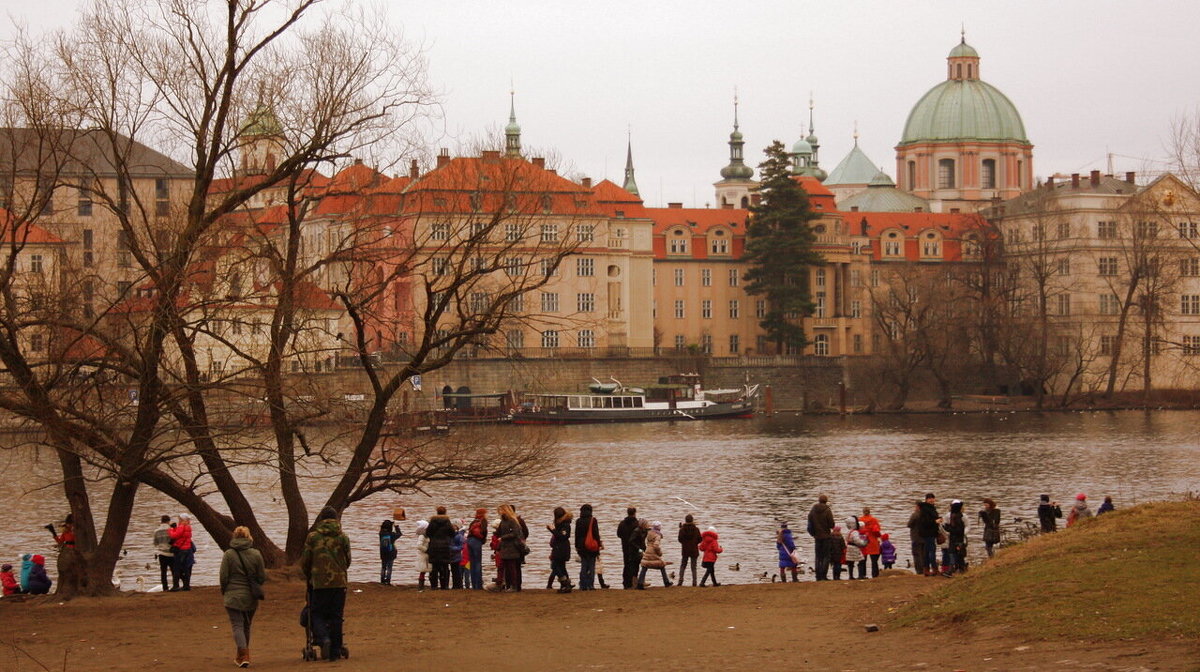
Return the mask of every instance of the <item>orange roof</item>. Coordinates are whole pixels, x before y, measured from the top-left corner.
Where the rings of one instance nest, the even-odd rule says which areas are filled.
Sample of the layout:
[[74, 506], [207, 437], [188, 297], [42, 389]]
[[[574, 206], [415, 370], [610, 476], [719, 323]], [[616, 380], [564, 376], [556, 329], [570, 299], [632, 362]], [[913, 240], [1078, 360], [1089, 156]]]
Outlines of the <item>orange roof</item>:
[[795, 176], [793, 178], [809, 196], [809, 201], [813, 210], [820, 212], [831, 212], [837, 209], [834, 194], [819, 181], [815, 178], [810, 176]]
[[702, 234], [714, 227], [721, 226], [744, 232], [750, 211], [743, 209], [681, 208], [645, 208], [647, 216], [654, 221], [654, 234], [661, 234], [668, 228], [678, 225], [688, 226], [695, 234]]
[[986, 221], [979, 215], [974, 213], [880, 212], [850, 212], [842, 214], [850, 229], [851, 235], [865, 235], [874, 239], [887, 229], [898, 228], [910, 235], [915, 235], [921, 231], [935, 227], [945, 235], [956, 238], [969, 231], [978, 231], [987, 227]]
[[408, 213], [450, 213], [495, 212], [511, 208], [520, 214], [532, 215], [546, 212], [571, 215], [603, 215], [604, 211], [596, 206], [591, 191], [525, 159], [504, 158], [489, 152], [486, 157], [456, 158], [410, 183], [405, 193], [404, 210]]
[[14, 217], [10, 211], [0, 208], [0, 226], [3, 226], [1, 242], [6, 243], [18, 242], [24, 244], [60, 244], [66, 242], [38, 225], [26, 222], [16, 223]]
[[[215, 179], [210, 183], [209, 194], [218, 194], [225, 193], [234, 189], [252, 187], [262, 184], [267, 176], [260, 174], [253, 175], [241, 175], [229, 178], [223, 178]], [[313, 190], [320, 190], [326, 188], [330, 179], [313, 169], [307, 169], [302, 172], [297, 180], [298, 185], [303, 185], [305, 191], [311, 194]], [[282, 188], [286, 185], [282, 182], [272, 187]]]
[[598, 208], [609, 216], [620, 216], [630, 218], [647, 218], [648, 214], [641, 198], [624, 189], [606, 178], [594, 186], [592, 192]]

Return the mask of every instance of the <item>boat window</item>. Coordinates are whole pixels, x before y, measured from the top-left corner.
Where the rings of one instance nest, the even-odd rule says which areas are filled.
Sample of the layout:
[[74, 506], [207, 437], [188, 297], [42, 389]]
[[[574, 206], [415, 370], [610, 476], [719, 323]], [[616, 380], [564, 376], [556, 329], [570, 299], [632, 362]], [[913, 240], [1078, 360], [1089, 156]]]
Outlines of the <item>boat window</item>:
[[568, 398], [568, 408], [574, 409], [581, 408], [581, 398], [573, 396]]
[[633, 400], [635, 408], [639, 408], [643, 407], [643, 397], [634, 397]]

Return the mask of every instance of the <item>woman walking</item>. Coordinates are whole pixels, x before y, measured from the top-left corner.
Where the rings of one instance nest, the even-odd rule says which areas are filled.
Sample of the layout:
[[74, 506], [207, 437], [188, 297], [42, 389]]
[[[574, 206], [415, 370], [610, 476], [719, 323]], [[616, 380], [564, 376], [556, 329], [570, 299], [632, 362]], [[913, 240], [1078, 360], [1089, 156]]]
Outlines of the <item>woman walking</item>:
[[487, 540], [489, 525], [486, 515], [487, 511], [485, 508], [477, 508], [473, 519], [468, 528], [467, 541], [470, 569], [470, 587], [474, 590], [483, 590], [483, 554], [482, 550]]
[[261, 585], [266, 581], [265, 566], [260, 552], [252, 547], [252, 538], [247, 527], [239, 526], [233, 532], [229, 547], [224, 553], [219, 573], [219, 582], [225, 608], [231, 623], [233, 637], [237, 650], [235, 664], [243, 669], [250, 665], [251, 624], [259, 602], [255, 595], [261, 595]]
[[977, 513], [983, 525], [982, 538], [988, 558], [994, 557], [994, 547], [1000, 540], [1000, 533], [1001, 513], [992, 499], [986, 498], [982, 500], [984, 508]]
[[650, 569], [657, 569], [661, 572], [664, 588], [672, 585], [666, 570], [667, 561], [663, 559], [661, 542], [662, 538], [661, 522], [656, 521], [652, 524], [642, 520], [641, 525], [646, 532], [646, 547], [641, 559], [639, 576], [636, 585], [637, 589], [644, 589], [646, 573]]
[[693, 514], [686, 514], [684, 523], [679, 526], [678, 540], [681, 545], [682, 559], [679, 574], [679, 582], [682, 586], [685, 571], [690, 563], [691, 571], [691, 584], [694, 588], [697, 584], [697, 562], [699, 555], [698, 546], [701, 540], [701, 532], [694, 522]]
[[524, 544], [521, 525], [511, 505], [505, 504], [497, 508], [500, 519], [497, 534], [499, 538], [499, 546], [498, 553], [502, 566], [505, 592], [519, 592], [521, 588], [521, 564], [523, 556], [521, 551]]
[[571, 544], [570, 540], [571, 532], [572, 514], [561, 506], [554, 509], [554, 523], [545, 527], [552, 533], [550, 558], [551, 564], [551, 583], [548, 588], [552, 587], [553, 580], [557, 578], [560, 584], [559, 593], [569, 593], [573, 589], [566, 567], [571, 555]]
[[798, 582], [798, 565], [795, 559], [796, 546], [791, 532], [786, 521], [780, 523], [776, 538], [776, 544], [779, 560], [779, 574], [782, 582], [787, 582], [787, 573], [790, 569], [793, 582]]

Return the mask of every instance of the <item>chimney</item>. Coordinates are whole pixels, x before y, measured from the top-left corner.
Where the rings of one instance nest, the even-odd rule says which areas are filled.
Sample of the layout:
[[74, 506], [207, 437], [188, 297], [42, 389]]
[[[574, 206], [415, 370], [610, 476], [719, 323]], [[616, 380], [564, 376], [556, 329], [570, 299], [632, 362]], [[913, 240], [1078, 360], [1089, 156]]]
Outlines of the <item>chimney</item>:
[[355, 158], [353, 162], [353, 165], [358, 166], [362, 165], [363, 163], [361, 158]]
[[668, 209], [682, 209], [683, 205], [682, 202], [668, 202]]
[[850, 212], [859, 212], [859, 206], [851, 206]]
[[913, 212], [918, 213], [920, 213], [924, 211], [922, 206], [918, 206], [914, 207]]
[[436, 167], [440, 168], [446, 165], [450, 162], [450, 156], [448, 148], [440, 148], [438, 154], [436, 163]]
[[500, 150], [483, 150], [481, 153], [481, 158], [486, 162], [494, 162], [499, 160], [500, 156]]
[[1048, 190], [1053, 190], [1055, 186], [1054, 175], [1050, 175], [1046, 181], [1046, 185]]
[[1125, 175], [1125, 181], [1130, 184], [1135, 184], [1135, 172], [1131, 171], [1127, 171]]
[[592, 178], [588, 177], [584, 177], [581, 181], [581, 185], [586, 189], [592, 189]]
[[721, 209], [730, 209], [730, 210], [734, 209], [734, 204], [732, 203], [723, 202], [721, 205]]
[[542, 157], [533, 157], [530, 162], [536, 167], [541, 169], [545, 169], [545, 159]]
[[1071, 173], [1072, 185], [1072, 189], [1078, 189], [1080, 185], [1080, 173]]
[[1090, 183], [1091, 187], [1095, 188], [1099, 186], [1100, 182], [1100, 170], [1092, 170], [1090, 173]]
[[414, 180], [419, 178], [420, 174], [417, 160], [413, 159], [410, 163], [409, 177]]

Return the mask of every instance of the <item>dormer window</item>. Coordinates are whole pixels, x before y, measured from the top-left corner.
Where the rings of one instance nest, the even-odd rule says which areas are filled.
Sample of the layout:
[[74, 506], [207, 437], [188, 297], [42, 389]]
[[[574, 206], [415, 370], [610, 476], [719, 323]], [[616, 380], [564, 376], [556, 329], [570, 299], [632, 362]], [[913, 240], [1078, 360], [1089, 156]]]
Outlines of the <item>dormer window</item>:
[[713, 237], [710, 241], [710, 252], [714, 255], [727, 255], [729, 252], [729, 241], [724, 230], [718, 229], [713, 232]]
[[933, 231], [929, 231], [922, 236], [921, 245], [921, 254], [923, 258], [941, 258], [941, 239], [940, 235]]
[[674, 229], [671, 233], [668, 245], [669, 254], [688, 254], [688, 239], [684, 230], [680, 229]]
[[897, 258], [902, 256], [903, 239], [897, 231], [890, 231], [883, 237], [883, 257]]

